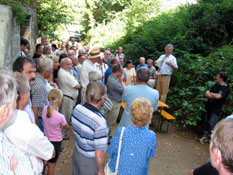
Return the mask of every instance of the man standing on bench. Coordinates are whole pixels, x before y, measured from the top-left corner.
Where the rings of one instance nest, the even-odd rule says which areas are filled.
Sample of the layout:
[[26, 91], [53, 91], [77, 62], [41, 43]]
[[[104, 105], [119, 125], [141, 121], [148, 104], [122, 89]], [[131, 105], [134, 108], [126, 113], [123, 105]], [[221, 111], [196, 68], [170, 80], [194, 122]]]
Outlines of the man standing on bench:
[[206, 111], [204, 123], [204, 133], [202, 137], [202, 138], [199, 139], [200, 142], [208, 142], [209, 140], [209, 136], [211, 133], [211, 131], [214, 127], [218, 121], [218, 117], [220, 116], [221, 110], [222, 107], [230, 91], [229, 88], [226, 83], [227, 77], [227, 76], [226, 72], [221, 72], [217, 74], [216, 82], [215, 84], [211, 86], [209, 90], [207, 90], [205, 95], [208, 99], [207, 103], [206, 104]]

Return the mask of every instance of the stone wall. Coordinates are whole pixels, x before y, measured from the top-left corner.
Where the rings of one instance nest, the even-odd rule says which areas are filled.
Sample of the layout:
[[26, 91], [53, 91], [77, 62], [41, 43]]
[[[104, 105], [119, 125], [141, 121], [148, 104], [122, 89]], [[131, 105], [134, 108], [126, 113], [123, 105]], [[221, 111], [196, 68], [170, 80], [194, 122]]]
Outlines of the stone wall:
[[[18, 56], [20, 56], [20, 37], [24, 37], [29, 40], [30, 46], [30, 55], [32, 56], [35, 50], [35, 46], [37, 37], [37, 23], [36, 12], [30, 8], [24, 8], [24, 13], [25, 11], [28, 15], [28, 20], [25, 24], [19, 25], [16, 24], [11, 7], [4, 5], [0, 5], [0, 67], [6, 67], [11, 68], [13, 63]], [[25, 30], [26, 28], [25, 32], [22, 32], [23, 27]]]

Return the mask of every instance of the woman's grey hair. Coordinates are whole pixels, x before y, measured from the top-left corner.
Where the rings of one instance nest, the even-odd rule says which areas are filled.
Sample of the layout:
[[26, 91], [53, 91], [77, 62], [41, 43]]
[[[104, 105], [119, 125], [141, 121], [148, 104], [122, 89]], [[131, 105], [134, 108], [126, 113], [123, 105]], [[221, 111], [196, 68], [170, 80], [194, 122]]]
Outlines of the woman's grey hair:
[[22, 95], [30, 92], [30, 87], [29, 82], [27, 78], [21, 75], [16, 75], [16, 79], [18, 87], [17, 85], [17, 92], [20, 97]]
[[88, 103], [92, 103], [95, 104], [99, 103], [102, 97], [106, 92], [106, 88], [104, 84], [100, 81], [94, 81], [90, 82], [87, 86], [86, 93], [86, 100]]
[[15, 99], [17, 94], [17, 85], [15, 77], [12, 71], [8, 69], [0, 68], [0, 101], [0, 108], [3, 105], [8, 104], [13, 105]]
[[172, 44], [168, 44], [165, 46], [165, 50], [169, 47], [173, 48], [172, 49], [173, 51], [174, 47]]
[[95, 71], [91, 71], [90, 73], [89, 71], [88, 77], [89, 81], [101, 80], [102, 78], [102, 76], [100, 72]]
[[42, 58], [38, 61], [37, 66], [37, 72], [42, 73], [46, 72], [47, 71], [51, 71], [49, 70], [53, 69], [53, 61], [51, 59], [47, 58]]
[[45, 46], [44, 45], [43, 54], [51, 54], [51, 47], [49, 45], [45, 45], [47, 46]]

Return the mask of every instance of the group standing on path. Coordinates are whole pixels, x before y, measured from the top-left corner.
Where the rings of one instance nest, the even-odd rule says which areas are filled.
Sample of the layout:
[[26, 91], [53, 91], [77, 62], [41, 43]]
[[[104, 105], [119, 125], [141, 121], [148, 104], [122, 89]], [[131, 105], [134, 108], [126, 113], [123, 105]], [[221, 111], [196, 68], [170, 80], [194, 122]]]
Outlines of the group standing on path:
[[[127, 60], [127, 68], [123, 69], [127, 57], [123, 52], [123, 47], [119, 48], [114, 54], [108, 49], [81, 47], [81, 43], [61, 43], [58, 48], [54, 43], [49, 43], [47, 38], [43, 37], [37, 47], [33, 59], [29, 58], [28, 44], [27, 40], [21, 38], [21, 56], [17, 58], [13, 65], [13, 70], [17, 75], [16, 79], [10, 70], [0, 69], [1, 88], [0, 95], [0, 137], [1, 141], [0, 162], [0, 171], [4, 174], [38, 174], [42, 173], [52, 175], [62, 147], [62, 140], [70, 139], [65, 130], [69, 128], [68, 124], [72, 125], [76, 141], [72, 159], [72, 168], [73, 174], [87, 175], [104, 174], [108, 171], [116, 172], [120, 174], [148, 174], [149, 159], [155, 156], [156, 148], [156, 135], [149, 127], [153, 112], [157, 110], [159, 98], [165, 104], [172, 72], [178, 69], [176, 58], [172, 54], [174, 47], [169, 43], [165, 48], [165, 54], [161, 56], [154, 62], [158, 69], [153, 66], [153, 60], [144, 58], [140, 57], [140, 64], [135, 68], [132, 61]], [[221, 107], [229, 92], [223, 75], [219, 73], [217, 80], [218, 84], [212, 87], [205, 95], [210, 99], [209, 105]], [[126, 107], [115, 134], [113, 132], [120, 109], [121, 102], [126, 102]], [[105, 154], [111, 140], [108, 152], [111, 159], [105, 166]], [[218, 144], [214, 142], [211, 148], [218, 148]], [[211, 114], [206, 116], [215, 116], [213, 110]], [[221, 105], [217, 105], [219, 100], [221, 101]], [[157, 85], [157, 90], [153, 88]], [[45, 169], [48, 164], [48, 170]]]

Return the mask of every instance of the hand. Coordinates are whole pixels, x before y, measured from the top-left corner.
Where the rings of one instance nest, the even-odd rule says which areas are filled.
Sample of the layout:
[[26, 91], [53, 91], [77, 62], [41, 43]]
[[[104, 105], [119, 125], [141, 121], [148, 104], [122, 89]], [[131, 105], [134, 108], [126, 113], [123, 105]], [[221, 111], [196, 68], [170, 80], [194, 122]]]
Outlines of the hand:
[[17, 157], [14, 155], [13, 155], [10, 161], [10, 170], [14, 172], [15, 172], [16, 167], [18, 162]]
[[172, 63], [170, 62], [166, 62], [167, 65], [172, 66]]
[[156, 70], [155, 75], [156, 76], [158, 77], [160, 75]]

